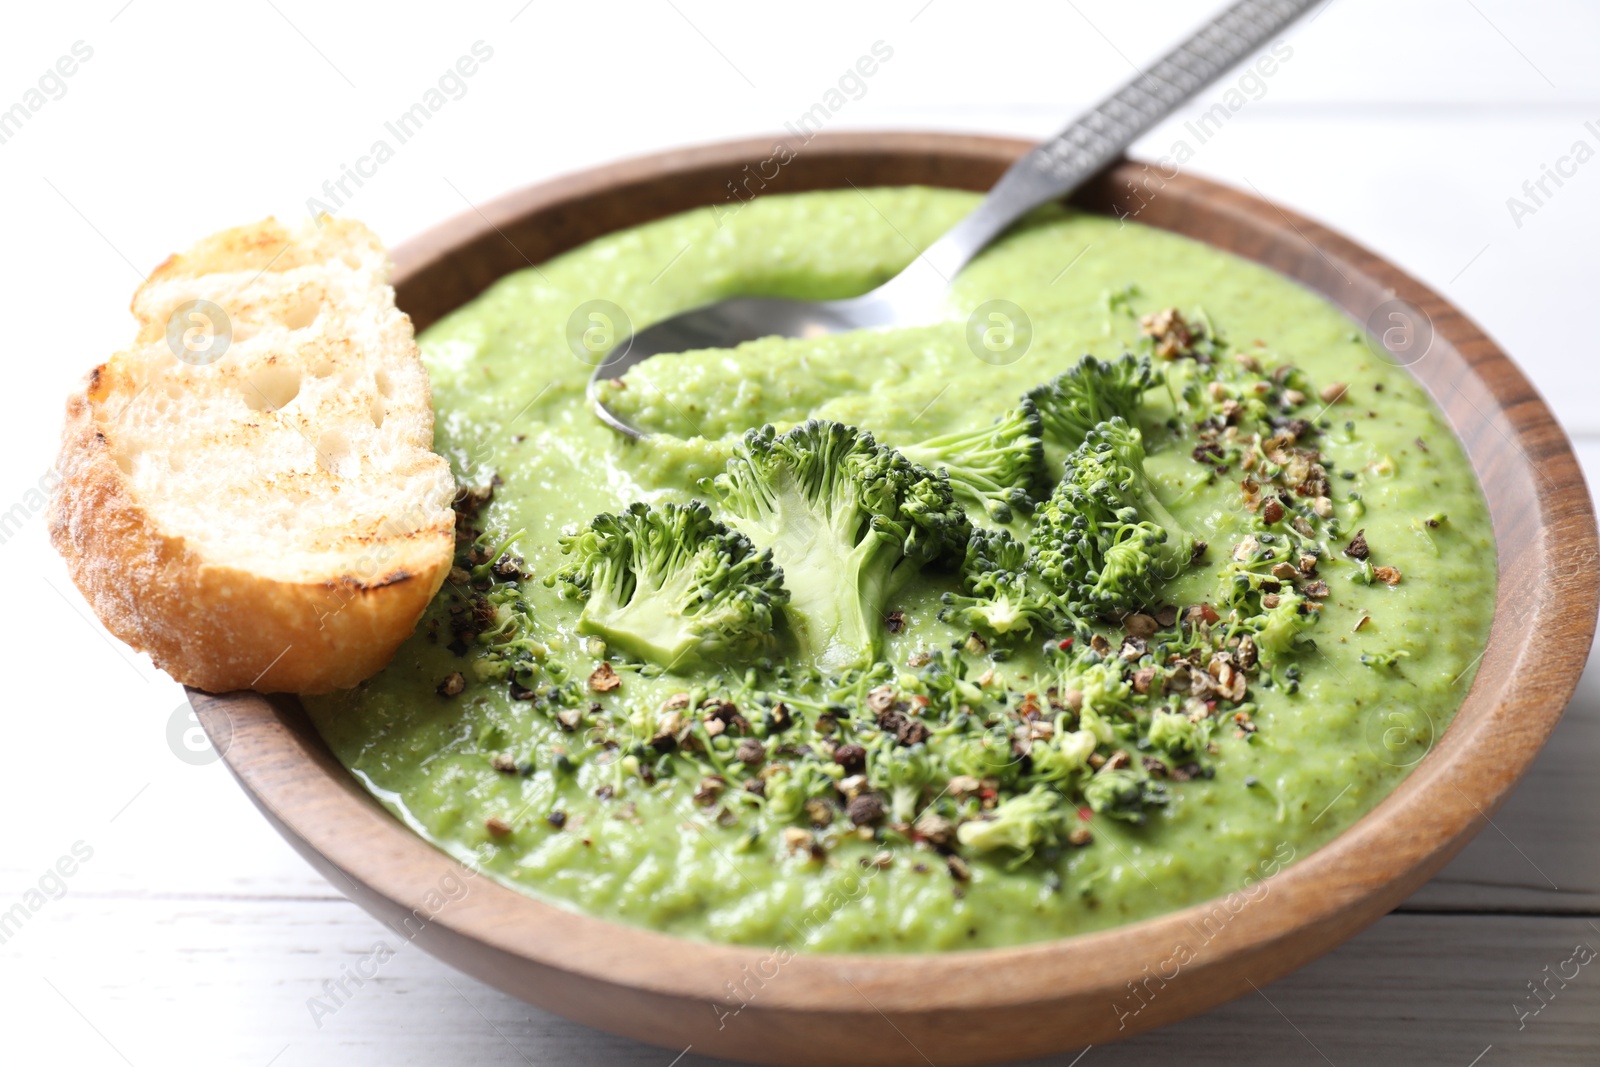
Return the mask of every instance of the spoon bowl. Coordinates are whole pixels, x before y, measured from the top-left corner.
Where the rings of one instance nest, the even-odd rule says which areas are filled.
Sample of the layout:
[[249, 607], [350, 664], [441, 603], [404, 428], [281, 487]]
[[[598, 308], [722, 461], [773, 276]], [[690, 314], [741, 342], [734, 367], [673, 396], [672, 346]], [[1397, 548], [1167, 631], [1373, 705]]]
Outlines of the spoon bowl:
[[809, 301], [770, 297], [738, 297], [699, 307], [669, 318], [620, 341], [593, 371], [590, 381], [590, 398], [598, 418], [620, 433], [640, 440], [649, 434], [616, 415], [599, 398], [598, 387], [603, 381], [622, 377], [632, 367], [655, 355], [728, 347], [774, 335], [805, 338], [900, 323], [892, 305], [871, 293], [861, 297], [831, 301]]

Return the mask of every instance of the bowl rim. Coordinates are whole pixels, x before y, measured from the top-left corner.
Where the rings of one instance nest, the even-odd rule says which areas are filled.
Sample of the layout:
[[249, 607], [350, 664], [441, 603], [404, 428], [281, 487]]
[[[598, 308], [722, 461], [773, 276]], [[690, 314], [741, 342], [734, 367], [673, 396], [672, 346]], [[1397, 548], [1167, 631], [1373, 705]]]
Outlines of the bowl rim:
[[[1338, 836], [1268, 878], [1247, 923], [1230, 923], [1204, 942], [1205, 956], [1183, 969], [1186, 980], [1166, 1001], [1113, 1031], [1125, 1035], [1196, 1013], [1308, 962], [1378, 919], [1445, 864], [1502, 804], [1559, 719], [1585, 663], [1599, 605], [1594, 514], [1583, 476], [1563, 431], [1522, 373], [1475, 324], [1437, 293], [1372, 253], [1313, 221], [1258, 197], [1186, 174], [1161, 175], [1155, 198], [1147, 201], [1152, 165], [1123, 161], [1074, 195], [1074, 202], [1179, 230], [1189, 206], [1203, 202], [1217, 221], [1250, 227], [1292, 227], [1304, 244], [1298, 263], [1285, 263], [1283, 249], [1228, 248], [1331, 298], [1346, 270], [1364, 281], [1353, 300], [1400, 299], [1431, 319], [1439, 356], [1419, 374], [1471, 458], [1491, 510], [1499, 552], [1496, 612], [1478, 674], [1449, 730], [1388, 796]], [[671, 1005], [726, 1002], [730, 979], [771, 962], [775, 949], [695, 941], [576, 913], [484, 879], [461, 900], [434, 912], [427, 903], [442, 874], [476, 877], [379, 807], [329, 755], [292, 699], [190, 691], [199, 718], [243, 788], [291, 842], [370, 910], [425, 915], [434, 951], [481, 978], [582, 1021], [658, 1042], [672, 1036]], [[1009, 947], [925, 953], [792, 953], [782, 964], [786, 980], [763, 987], [754, 1011], [772, 1020], [871, 1015], [922, 1019], [1039, 1009], [1072, 998], [1076, 1033], [1103, 1040], [1108, 1030], [1087, 1020], [1086, 1004], [1114, 1005], [1132, 989], [1129, 961], [1159, 967], [1215, 907], [1219, 898], [1101, 931]], [[398, 286], [471, 244], [499, 234], [533, 213], [571, 207], [598, 190], [643, 187], [671, 176], [712, 170], [731, 174], [790, 138], [753, 138], [657, 153], [589, 169], [511, 192], [418, 235], [393, 251]], [[1033, 143], [999, 136], [890, 132], [822, 133], [794, 148], [808, 156], [929, 156], [1001, 166]], [[645, 995], [633, 1020], [618, 1020], [553, 988], [553, 975], [581, 979], [580, 989]], [[1462, 423], [1470, 409], [1482, 424]]]

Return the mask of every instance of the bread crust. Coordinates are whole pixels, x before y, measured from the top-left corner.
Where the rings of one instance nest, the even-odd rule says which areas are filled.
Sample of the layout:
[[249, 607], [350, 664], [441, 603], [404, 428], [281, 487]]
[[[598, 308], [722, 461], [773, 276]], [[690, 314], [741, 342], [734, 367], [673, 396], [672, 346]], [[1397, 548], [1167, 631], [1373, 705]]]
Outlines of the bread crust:
[[312, 694], [351, 687], [383, 668], [412, 630], [450, 571], [454, 552], [453, 513], [415, 530], [365, 537], [372, 551], [347, 572], [318, 580], [290, 581], [268, 577], [203, 556], [181, 536], [170, 536], [137, 498], [113, 451], [103, 403], [111, 394], [109, 365], [103, 364], [88, 374], [81, 391], [69, 397], [58, 469], [62, 478], [52, 497], [49, 519], [50, 541], [66, 562], [70, 576], [108, 630], [185, 685], [217, 693], [241, 689]]

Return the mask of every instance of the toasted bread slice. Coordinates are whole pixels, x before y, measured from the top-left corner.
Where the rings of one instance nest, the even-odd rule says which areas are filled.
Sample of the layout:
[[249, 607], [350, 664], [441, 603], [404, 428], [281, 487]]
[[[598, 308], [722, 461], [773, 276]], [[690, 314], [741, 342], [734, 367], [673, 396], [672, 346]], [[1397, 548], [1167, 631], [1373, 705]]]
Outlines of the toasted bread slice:
[[453, 481], [445, 460], [431, 452], [433, 420], [429, 385], [407, 316], [396, 309], [385, 250], [365, 225], [325, 217], [294, 232], [272, 220], [215, 234], [162, 264], [138, 290], [131, 306], [140, 328], [135, 343], [90, 373], [82, 392], [70, 398], [50, 525], [51, 538], [78, 586], [109, 630], [183, 683], [206, 690], [316, 693], [352, 686], [382, 668], [409, 634], [450, 569], [454, 548]]

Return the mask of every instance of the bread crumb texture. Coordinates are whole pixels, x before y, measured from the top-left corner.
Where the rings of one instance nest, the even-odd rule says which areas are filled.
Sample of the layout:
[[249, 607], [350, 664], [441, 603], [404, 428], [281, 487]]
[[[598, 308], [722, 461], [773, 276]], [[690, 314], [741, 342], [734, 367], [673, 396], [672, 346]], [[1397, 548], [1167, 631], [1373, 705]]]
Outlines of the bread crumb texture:
[[89, 374], [83, 391], [70, 399], [50, 532], [74, 579], [107, 627], [183, 683], [204, 689], [318, 692], [354, 685], [386, 664], [443, 581], [453, 551], [452, 479], [446, 462], [432, 452], [433, 420], [429, 386], [407, 317], [395, 307], [386, 253], [373, 233], [359, 222], [324, 218], [292, 231], [273, 220], [217, 233], [162, 264], [134, 295], [137, 341]]

